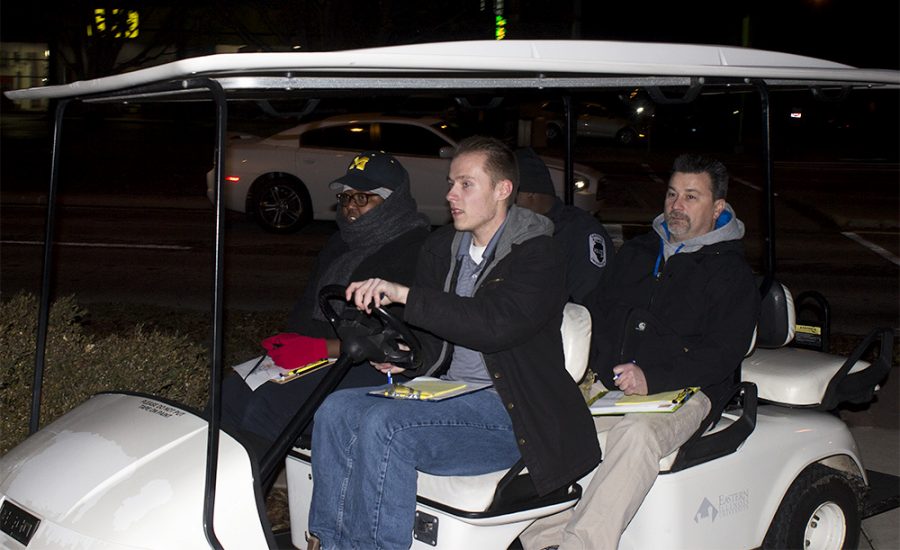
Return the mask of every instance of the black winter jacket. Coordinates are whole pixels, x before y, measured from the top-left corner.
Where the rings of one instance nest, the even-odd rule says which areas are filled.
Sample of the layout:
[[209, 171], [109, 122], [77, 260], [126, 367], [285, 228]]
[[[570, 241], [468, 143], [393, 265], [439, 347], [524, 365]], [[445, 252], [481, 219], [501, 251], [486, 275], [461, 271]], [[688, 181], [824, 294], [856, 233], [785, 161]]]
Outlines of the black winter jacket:
[[570, 301], [583, 305], [586, 298], [595, 288], [604, 270], [612, 263], [616, 251], [612, 240], [603, 224], [591, 214], [575, 206], [565, 205], [557, 198], [555, 204], [545, 215], [554, 223], [554, 238], [564, 253], [566, 260], [566, 284]]
[[[422, 249], [414, 283], [407, 298], [405, 320], [439, 337], [427, 341], [423, 373], [439, 375], [449, 367], [454, 342], [481, 352], [495, 387], [511, 418], [521, 454], [539, 493], [544, 495], [575, 480], [599, 463], [600, 454], [593, 423], [578, 387], [565, 369], [560, 331], [562, 309], [565, 301], [563, 257], [549, 234], [551, 226], [546, 219], [513, 206], [493, 258], [482, 272], [473, 297], [460, 297], [448, 289], [455, 289], [455, 268], [459, 234], [449, 225], [432, 234]], [[541, 236], [523, 235], [522, 225], [543, 224], [547, 231]]]
[[652, 275], [659, 251], [659, 236], [653, 232], [628, 241], [618, 252], [614, 265], [604, 273], [604, 278], [589, 303], [592, 315], [592, 368], [606, 387], [613, 387], [612, 368], [618, 364], [634, 361], [645, 373], [649, 394], [691, 386], [700, 386], [715, 406], [733, 384], [734, 374], [747, 351], [759, 313], [759, 294], [750, 268], [745, 259], [741, 242], [734, 240], [704, 246], [695, 252], [675, 254], [661, 267], [658, 278]]

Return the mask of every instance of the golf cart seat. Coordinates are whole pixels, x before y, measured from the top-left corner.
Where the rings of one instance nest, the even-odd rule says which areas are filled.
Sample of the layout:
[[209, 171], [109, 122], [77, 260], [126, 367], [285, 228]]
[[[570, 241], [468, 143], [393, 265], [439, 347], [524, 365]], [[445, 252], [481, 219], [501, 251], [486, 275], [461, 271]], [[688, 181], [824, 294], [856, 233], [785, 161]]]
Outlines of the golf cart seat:
[[[805, 407], [831, 411], [841, 402], [864, 403], [870, 401], [878, 385], [888, 373], [890, 366], [890, 356], [893, 334], [888, 329], [874, 329], [848, 358], [822, 352], [788, 346], [794, 338], [796, 320], [793, 299], [789, 290], [779, 282], [773, 280], [762, 298], [755, 350], [741, 364], [742, 381], [754, 383], [757, 387], [759, 400], [791, 407]], [[880, 342], [879, 351], [873, 363], [863, 360], [862, 356]]]
[[[523, 469], [513, 472], [514, 470], [504, 470], [476, 476], [439, 476], [418, 472], [418, 499], [465, 511], [480, 512], [488, 510], [495, 501], [495, 493], [499, 493], [498, 485], [503, 486], [504, 477], [514, 478], [517, 473], [528, 471]], [[591, 330], [591, 315], [584, 306], [571, 303], [566, 303], [561, 328], [566, 369], [577, 383], [583, 378], [587, 368], [590, 350]], [[575, 494], [558, 504], [560, 510], [565, 508], [580, 495]]]

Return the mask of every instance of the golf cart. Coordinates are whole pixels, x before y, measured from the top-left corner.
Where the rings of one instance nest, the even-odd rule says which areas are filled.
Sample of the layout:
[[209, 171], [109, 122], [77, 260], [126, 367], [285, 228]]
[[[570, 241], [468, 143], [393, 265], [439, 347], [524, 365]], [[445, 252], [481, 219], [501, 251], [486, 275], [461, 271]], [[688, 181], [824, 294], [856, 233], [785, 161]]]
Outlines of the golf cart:
[[[345, 354], [332, 366], [321, 387], [265, 456], [255, 456], [240, 436], [220, 429], [225, 235], [221, 186], [228, 102], [277, 95], [315, 96], [351, 92], [401, 94], [422, 90], [486, 94], [552, 92], [563, 97], [568, 110], [566, 174], [572, 182], [574, 127], [568, 94], [573, 90], [646, 87], [662, 101], [689, 101], [698, 94], [739, 90], [758, 95], [761, 105], [767, 210], [766, 267], [761, 283], [765, 309], [732, 403], [717, 423], [713, 414], [684, 447], [662, 461], [662, 473], [621, 540], [621, 548], [733, 548], [782, 547], [806, 541], [809, 548], [852, 547], [859, 534], [859, 517], [896, 505], [896, 494], [873, 507], [866, 497], [870, 479], [847, 427], [829, 411], [842, 402], [866, 403], [890, 369], [892, 332], [875, 329], [848, 359], [789, 346], [795, 324], [792, 295], [775, 279], [772, 165], [768, 100], [770, 89], [807, 87], [818, 90], [900, 86], [900, 74], [893, 71], [863, 70], [812, 58], [737, 48], [664, 44], [552, 41], [493, 41], [414, 45], [347, 52], [219, 55], [183, 60], [122, 75], [59, 86], [7, 92], [10, 99], [45, 98], [57, 100], [30, 438], [0, 459], [0, 543], [9, 548], [243, 548], [303, 547], [312, 482], [309, 446], [299, 437], [318, 405], [353, 362], [396, 352], [371, 343], [412, 340], [400, 321], [379, 316], [386, 330], [360, 335], [360, 355]], [[204, 100], [211, 96], [217, 107], [215, 269], [209, 415], [152, 396], [117, 393], [99, 394], [39, 431], [39, 416], [49, 305], [52, 241], [63, 113], [70, 102]], [[420, 474], [414, 548], [508, 548], [534, 519], [574, 506], [591, 475], [550, 495], [535, 495], [527, 474], [520, 464], [507, 471], [457, 479]], [[567, 306], [562, 329], [568, 371], [578, 381], [586, 369], [591, 321], [583, 307]], [[286, 468], [291, 520], [291, 533], [273, 534], [264, 513], [263, 496], [281, 469]], [[571, 204], [573, 189], [569, 184], [565, 199]]]

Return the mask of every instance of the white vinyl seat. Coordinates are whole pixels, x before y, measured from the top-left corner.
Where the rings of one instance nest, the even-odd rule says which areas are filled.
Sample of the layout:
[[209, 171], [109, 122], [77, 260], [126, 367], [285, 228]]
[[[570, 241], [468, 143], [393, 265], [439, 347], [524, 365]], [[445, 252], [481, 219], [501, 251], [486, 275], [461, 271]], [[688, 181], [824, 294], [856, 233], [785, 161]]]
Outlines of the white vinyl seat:
[[[418, 496], [460, 510], [479, 512], [486, 510], [491, 503], [498, 483], [507, 472], [504, 470], [476, 476], [439, 476], [418, 472]], [[591, 330], [591, 315], [584, 306], [568, 302], [564, 309], [561, 329], [566, 368], [574, 381], [579, 382], [586, 372], [590, 352]]]
[[[846, 361], [844, 357], [817, 351], [788, 347], [794, 337], [796, 320], [793, 298], [789, 290], [783, 285], [775, 281], [762, 303], [755, 349], [741, 364], [742, 381], [752, 382], [757, 386], [759, 400], [795, 407], [816, 407], [823, 403], [829, 385]], [[853, 365], [848, 374], [852, 374], [868, 369], [870, 362], [859, 360]]]
[[[807, 407], [814, 407], [821, 404], [825, 396], [826, 389], [845, 361], [844, 357], [811, 350], [788, 347], [775, 349], [756, 349], [752, 355], [742, 362], [742, 380], [752, 382], [757, 385], [759, 398], [769, 402], [792, 406]], [[857, 373], [869, 367], [871, 363], [860, 360], [850, 369], [849, 374]]]

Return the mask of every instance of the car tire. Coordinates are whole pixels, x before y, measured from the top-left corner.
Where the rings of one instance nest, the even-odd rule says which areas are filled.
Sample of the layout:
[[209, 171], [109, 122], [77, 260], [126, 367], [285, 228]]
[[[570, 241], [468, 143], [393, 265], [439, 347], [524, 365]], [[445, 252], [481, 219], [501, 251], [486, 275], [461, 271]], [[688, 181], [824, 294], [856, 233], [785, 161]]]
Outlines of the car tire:
[[563, 136], [563, 131], [561, 127], [556, 124], [552, 123], [547, 125], [545, 131], [545, 137], [549, 143], [554, 143], [558, 141]]
[[629, 145], [635, 142], [637, 138], [637, 133], [633, 130], [629, 128], [625, 128], [618, 131], [616, 135], [616, 139], [619, 144], [624, 145]]
[[769, 549], [837, 550], [844, 548], [857, 548], [861, 526], [859, 489], [862, 481], [846, 473], [814, 463], [806, 468], [797, 478], [788, 490], [767, 532], [762, 548]]
[[283, 234], [296, 232], [310, 222], [312, 218], [312, 206], [308, 191], [302, 183], [297, 180], [283, 176], [277, 176], [257, 182], [254, 188], [248, 209], [254, 219], [265, 231]]

